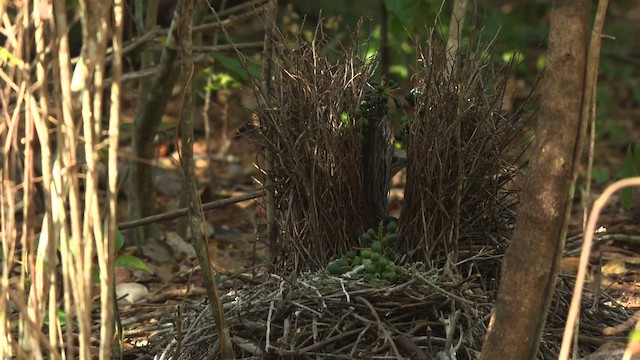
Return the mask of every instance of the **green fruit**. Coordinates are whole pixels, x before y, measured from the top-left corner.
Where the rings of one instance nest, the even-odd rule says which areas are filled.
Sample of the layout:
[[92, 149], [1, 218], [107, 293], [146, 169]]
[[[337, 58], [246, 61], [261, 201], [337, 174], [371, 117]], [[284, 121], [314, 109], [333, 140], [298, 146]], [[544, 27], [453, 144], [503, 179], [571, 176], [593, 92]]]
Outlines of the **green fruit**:
[[364, 233], [361, 237], [363, 241], [367, 244], [370, 244], [372, 242], [372, 238], [370, 234], [368, 233]]
[[381, 258], [379, 253], [377, 252], [372, 252], [370, 258], [373, 263], [378, 262]]
[[371, 250], [375, 252], [381, 252], [382, 250], [382, 246], [381, 242], [376, 240], [377, 241], [373, 241], [371, 245]]
[[414, 106], [416, 102], [416, 94], [414, 91], [410, 91], [404, 94], [405, 101], [406, 100], [410, 106]]
[[334, 263], [341, 267], [348, 267], [349, 265], [348, 260], [346, 258], [342, 258], [338, 260]]
[[395, 251], [391, 251], [388, 255], [389, 259], [390, 259], [395, 262], [399, 262], [401, 260], [401, 256], [397, 253]]
[[365, 250], [362, 250], [361, 255], [363, 259], [369, 259], [371, 256], [371, 250], [367, 249], [363, 249]]
[[369, 120], [365, 118], [363, 120], [362, 118], [362, 123], [364, 127], [368, 127], [369, 125]]
[[367, 235], [368, 233], [370, 237], [375, 238], [376, 236], [375, 230], [371, 228], [370, 227], [367, 231]]
[[390, 233], [396, 233], [397, 227], [397, 223], [392, 221], [387, 224], [387, 232]]
[[328, 272], [333, 275], [339, 275], [343, 274], [349, 270], [348, 266], [344, 266], [339, 263], [339, 261], [336, 261], [328, 266], [327, 269]]
[[362, 264], [362, 258], [358, 256], [354, 257], [354, 258], [352, 262], [352, 266], [357, 266]]
[[347, 258], [351, 258], [351, 259], [355, 257], [357, 255], [356, 252], [357, 251], [351, 250], [347, 252], [345, 256]]
[[398, 236], [395, 234], [389, 234], [385, 237], [384, 241], [389, 245], [393, 245], [397, 242]]
[[393, 282], [396, 280], [396, 276], [397, 276], [394, 271], [386, 271], [382, 274], [382, 278], [388, 281]]
[[377, 272], [377, 268], [375, 264], [373, 263], [366, 265], [366, 269], [367, 273], [372, 274], [376, 273]]
[[343, 112], [341, 115], [341, 122], [344, 124], [348, 124], [348, 123], [350, 119], [349, 115], [348, 114]]
[[388, 259], [384, 258], [386, 257], [381, 257], [377, 260], [377, 264], [380, 269], [384, 269], [388, 267], [389, 263]]

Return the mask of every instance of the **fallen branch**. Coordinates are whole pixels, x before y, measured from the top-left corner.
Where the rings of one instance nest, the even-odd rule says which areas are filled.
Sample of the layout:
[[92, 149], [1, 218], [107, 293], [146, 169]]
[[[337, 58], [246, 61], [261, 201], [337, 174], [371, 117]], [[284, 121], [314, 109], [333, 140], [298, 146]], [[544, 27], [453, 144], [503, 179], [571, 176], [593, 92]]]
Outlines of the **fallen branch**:
[[[163, 221], [172, 220], [188, 215], [188, 208], [181, 208], [176, 210], [125, 222], [118, 224], [118, 230], [124, 230]], [[258, 198], [265, 195], [265, 188], [242, 195], [218, 200], [206, 203], [202, 205], [202, 211], [206, 211], [234, 204]]]

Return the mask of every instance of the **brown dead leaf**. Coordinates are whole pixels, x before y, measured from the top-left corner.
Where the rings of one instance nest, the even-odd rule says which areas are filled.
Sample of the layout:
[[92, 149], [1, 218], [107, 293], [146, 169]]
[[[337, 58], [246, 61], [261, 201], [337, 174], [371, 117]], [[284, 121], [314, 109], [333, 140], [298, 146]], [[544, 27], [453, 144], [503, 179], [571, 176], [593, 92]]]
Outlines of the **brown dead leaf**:
[[601, 272], [606, 275], [620, 275], [625, 274], [628, 270], [625, 263], [624, 259], [616, 258], [618, 259], [613, 259], [606, 262], [601, 268]]
[[114, 273], [115, 277], [115, 284], [125, 283], [131, 281], [131, 272], [129, 269], [122, 267], [117, 266], [119, 267], [115, 267]]
[[164, 242], [154, 238], [149, 238], [145, 243], [140, 246], [142, 253], [154, 263], [161, 264], [167, 262], [175, 262], [175, 257], [170, 247]]

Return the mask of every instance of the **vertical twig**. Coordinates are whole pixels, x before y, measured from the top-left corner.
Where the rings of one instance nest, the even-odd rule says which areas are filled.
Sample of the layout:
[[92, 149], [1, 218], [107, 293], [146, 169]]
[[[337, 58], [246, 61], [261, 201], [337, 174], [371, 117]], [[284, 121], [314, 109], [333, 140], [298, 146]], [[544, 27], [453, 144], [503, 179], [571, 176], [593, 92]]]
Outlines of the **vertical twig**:
[[[584, 120], [579, 133], [579, 141], [580, 145], [579, 149], [582, 149], [585, 139], [586, 129], [590, 119], [591, 126], [588, 167], [587, 175], [585, 196], [587, 200], [584, 206], [583, 215], [583, 227], [586, 226], [587, 216], [587, 210], [590, 204], [590, 193], [593, 159], [595, 137], [596, 113], [596, 101], [597, 79], [602, 39], [602, 31], [605, 19], [609, 1], [607, 0], [599, 0], [590, 41], [587, 62], [587, 69], [585, 83], [585, 91], [583, 94], [583, 101], [582, 116]], [[576, 157], [580, 156], [581, 152], [576, 151]], [[577, 167], [576, 169], [574, 178], [577, 178]]]
[[[53, 213], [59, 229], [60, 247], [64, 289], [65, 312], [69, 320], [76, 315], [77, 306], [83, 306], [84, 292], [83, 286], [71, 286], [77, 283], [75, 279], [83, 273], [81, 260], [77, 259], [75, 254], [80, 254], [82, 236], [77, 165], [76, 126], [74, 120], [73, 108], [72, 103], [70, 58], [66, 6], [65, 2], [56, 2], [54, 6], [58, 39], [57, 43], [58, 49], [59, 72], [56, 76], [56, 85], [60, 87], [59, 97], [59, 103], [61, 107], [61, 123], [57, 127], [57, 141], [58, 149], [55, 162], [54, 181], [56, 192], [54, 199]], [[79, 344], [79, 354], [81, 358], [90, 356], [89, 344], [90, 336], [86, 327], [80, 325]], [[71, 358], [75, 357], [74, 334], [72, 327], [66, 327], [67, 357]], [[86, 314], [82, 312], [77, 315], [79, 325], [87, 323]], [[70, 229], [66, 222], [70, 222]], [[65, 209], [69, 208], [68, 215]]]
[[[52, 201], [52, 191], [51, 187], [52, 181], [51, 153], [49, 135], [49, 128], [47, 121], [49, 114], [49, 107], [47, 101], [49, 93], [47, 86], [39, 86], [39, 110], [36, 114], [35, 128], [39, 140], [42, 175], [42, 190], [45, 209], [36, 264], [38, 276], [46, 277], [41, 294], [36, 295], [44, 299], [48, 296], [49, 340], [51, 347], [57, 350], [51, 356], [58, 359], [60, 355], [57, 351], [59, 345], [58, 332], [59, 326], [57, 314], [57, 289], [55, 264], [57, 260], [55, 237], [56, 231], [53, 224]], [[34, 4], [33, 15], [34, 19], [36, 51], [38, 55], [36, 65], [36, 73], [37, 81], [41, 84], [48, 84], [47, 68], [48, 58], [45, 51], [45, 21], [40, 17], [44, 14], [40, 11], [45, 5], [41, 0], [37, 0]]]
[[[581, 122], [578, 131], [572, 166], [573, 170], [571, 200], [573, 199], [577, 178], [579, 165], [581, 161], [590, 111], [592, 104], [595, 108], [597, 77], [601, 46], [601, 36], [608, 6], [608, 0], [600, 0], [598, 4], [587, 54], [585, 76], [585, 82], [582, 95]], [[586, 254], [587, 260], [589, 255], [591, 246], [591, 238], [595, 229], [595, 222], [602, 205], [598, 201], [606, 202], [608, 196], [604, 197], [609, 189], [611, 194], [615, 192], [619, 183], [615, 183], [604, 192], [594, 204], [589, 220], [594, 222], [593, 229], [590, 230], [589, 223], [584, 224], [584, 233], [585, 239], [583, 248], [587, 250], [582, 252], [575, 288], [566, 325], [559, 359], [566, 359], [568, 356], [572, 333], [579, 325], [577, 320], [580, 309], [580, 301], [584, 284], [583, 258]], [[565, 222], [569, 222], [571, 201], [568, 201]], [[562, 236], [566, 237], [567, 228], [564, 226]], [[592, 160], [592, 153], [590, 149], [590, 164]], [[595, 117], [591, 121], [595, 125]], [[587, 201], [589, 201], [589, 195], [587, 191]], [[587, 179], [590, 181], [590, 171]], [[586, 263], [584, 268], [586, 272]]]
[[[447, 252], [447, 259], [453, 263], [457, 263], [458, 249], [458, 242], [461, 223], [461, 205], [463, 194], [463, 187], [465, 180], [464, 160], [461, 134], [462, 120], [456, 120], [455, 125], [455, 142], [457, 161], [457, 187], [454, 201], [455, 205], [453, 213], [454, 219], [453, 218], [452, 230], [445, 242], [445, 248]], [[446, 58], [447, 64], [445, 77], [445, 81], [457, 81], [454, 76], [455, 68], [465, 19], [468, 0], [455, 0], [453, 4], [453, 8], [449, 24], [449, 30], [446, 48]], [[468, 89], [462, 89], [459, 85], [458, 97], [460, 98], [456, 116], [460, 118], [465, 110], [464, 92]]]
[[235, 358], [232, 344], [228, 329], [225, 324], [222, 306], [209, 256], [205, 228], [204, 215], [201, 209], [201, 201], [198, 194], [194, 168], [193, 145], [194, 137], [192, 113], [192, 81], [194, 74], [194, 66], [192, 56], [192, 22], [194, 10], [194, 0], [184, 0], [177, 32], [180, 36], [181, 72], [181, 79], [183, 87], [182, 101], [180, 108], [181, 151], [180, 158], [183, 170], [185, 187], [185, 193], [188, 198], [189, 220], [192, 237], [208, 293], [212, 315], [216, 323], [220, 345], [220, 352], [222, 359], [231, 360]]
[[[0, 70], [7, 80], [2, 92], [2, 100], [4, 105], [6, 100], [11, 94], [15, 93], [18, 103], [13, 114], [9, 114], [7, 107], [3, 106], [3, 111], [5, 115], [5, 120], [0, 127], [0, 138], [2, 142], [3, 150], [0, 157], [2, 163], [0, 171], [0, 203], [1, 201], [0, 216], [2, 228], [2, 278], [0, 284], [0, 289], [2, 296], [0, 311], [1, 331], [2, 339], [9, 339], [1, 342], [0, 354], [4, 358], [18, 357], [28, 350], [27, 346], [34, 340], [34, 333], [25, 318], [26, 314], [19, 310], [20, 332], [16, 342], [12, 333], [14, 328], [15, 318], [11, 318], [9, 309], [12, 303], [17, 302], [16, 296], [21, 296], [25, 291], [24, 277], [26, 264], [20, 267], [20, 280], [18, 284], [11, 286], [9, 278], [15, 266], [19, 263], [20, 259], [16, 259], [16, 248], [27, 249], [27, 243], [19, 244], [16, 216], [18, 210], [16, 202], [17, 197], [16, 186], [20, 181], [17, 175], [19, 171], [17, 164], [17, 151], [10, 151], [17, 146], [17, 130], [19, 107], [22, 101], [22, 91], [14, 81], [19, 66], [1, 68]], [[9, 52], [18, 59], [22, 61], [21, 40], [23, 28], [17, 25], [20, 19], [28, 13], [28, 3], [22, 6], [14, 17], [14, 23], [9, 22], [3, 26], [3, 31], [8, 27], [12, 30], [5, 33], [7, 37], [6, 46]], [[24, 90], [24, 85], [19, 82], [20, 88]], [[9, 70], [9, 74], [5, 73], [5, 69]]]
[[[119, 321], [115, 299], [115, 290], [114, 267], [117, 214], [117, 185], [118, 161], [117, 156], [119, 141], [120, 111], [121, 101], [122, 55], [123, 21], [123, 0], [114, 0], [113, 9], [113, 27], [112, 36], [113, 58], [111, 70], [110, 112], [108, 134], [108, 184], [107, 193], [108, 211], [106, 218], [106, 234], [103, 244], [103, 255], [98, 259], [101, 272], [101, 311], [102, 316], [100, 359], [105, 360], [111, 358], [113, 354], [121, 358], [122, 354], [121, 336], [117, 344], [118, 348], [114, 347], [113, 341], [114, 337], [114, 318]], [[116, 334], [121, 334], [121, 327], [117, 326]], [[117, 350], [112, 353], [112, 347]]]
[[582, 300], [583, 289], [585, 284], [591, 249], [598, 219], [604, 206], [612, 195], [623, 188], [632, 187], [640, 187], [640, 177], [635, 177], [617, 181], [607, 187], [594, 203], [584, 233], [584, 240], [579, 262], [578, 272], [570, 305], [569, 313], [565, 325], [561, 349], [558, 359], [563, 360], [569, 359], [568, 358], [573, 337], [572, 337], [580, 312], [580, 304]]
[[[81, 358], [83, 347], [90, 348], [92, 300], [91, 295], [93, 256], [97, 253], [101, 270], [100, 274], [101, 284], [101, 340], [100, 359], [106, 359], [111, 357], [112, 330], [113, 312], [110, 293], [113, 270], [108, 268], [109, 255], [107, 250], [109, 246], [103, 230], [98, 194], [99, 137], [101, 133], [103, 95], [105, 72], [105, 59], [108, 35], [108, 21], [111, 5], [100, 0], [81, 0], [82, 39], [81, 60], [77, 65], [82, 71], [74, 70], [74, 81], [78, 73], [83, 76], [79, 80], [79, 95], [82, 100], [82, 126], [84, 137], [84, 157], [86, 164], [84, 187], [84, 213], [82, 238], [79, 242], [82, 258], [79, 268], [79, 272], [74, 279], [76, 285], [85, 289], [79, 291], [80, 298], [75, 300], [80, 306], [77, 311], [80, 330], [86, 327], [85, 333], [80, 342], [87, 341], [87, 345], [81, 346]], [[75, 171], [82, 171], [79, 167]]]
[[[267, 6], [268, 7], [264, 43], [262, 75], [262, 90], [264, 95], [267, 108], [270, 108], [272, 99], [273, 87], [272, 81], [275, 50], [273, 41], [275, 37], [275, 24], [277, 13], [277, 0], [270, 0]], [[269, 149], [265, 149], [266, 171], [265, 187], [268, 187], [266, 199], [267, 240], [269, 244], [276, 244], [278, 232], [275, 217], [276, 200], [275, 195], [275, 190], [272, 186], [275, 179], [273, 178], [274, 162], [273, 155]]]
[[[20, 322], [24, 327], [24, 333], [23, 344], [30, 344], [31, 356], [38, 357], [42, 355], [42, 347], [36, 333], [44, 321], [43, 312], [45, 303], [42, 297], [44, 290], [44, 276], [37, 271], [37, 259], [35, 235], [34, 180], [34, 158], [33, 154], [34, 148], [34, 113], [30, 105], [34, 101], [34, 93], [30, 90], [32, 82], [31, 78], [30, 55], [32, 48], [31, 42], [27, 40], [30, 36], [29, 31], [29, 6], [21, 8], [20, 14], [16, 19], [22, 20], [21, 24], [15, 24], [24, 32], [22, 42], [24, 52], [21, 59], [25, 61], [22, 68], [16, 74], [21, 88], [25, 87], [24, 100], [24, 118], [17, 117], [18, 122], [24, 119], [24, 159], [22, 181], [22, 200], [23, 206], [22, 211], [23, 215], [21, 241], [23, 250], [27, 250], [28, 255], [23, 254], [22, 271], [28, 270], [28, 274], [30, 274], [31, 284], [27, 294], [27, 307], [24, 322]], [[11, 149], [20, 152], [18, 146]], [[18, 130], [14, 135], [21, 137]]]

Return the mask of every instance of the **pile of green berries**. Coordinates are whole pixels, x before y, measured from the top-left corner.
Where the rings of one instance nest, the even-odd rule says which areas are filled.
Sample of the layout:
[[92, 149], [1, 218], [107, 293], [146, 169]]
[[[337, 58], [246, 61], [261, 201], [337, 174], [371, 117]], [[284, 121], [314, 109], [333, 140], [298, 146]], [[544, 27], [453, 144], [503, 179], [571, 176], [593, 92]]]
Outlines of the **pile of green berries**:
[[377, 231], [370, 228], [361, 237], [364, 243], [370, 247], [360, 249], [359, 253], [353, 250], [349, 251], [344, 257], [334, 262], [327, 267], [328, 273], [334, 275], [341, 275], [351, 271], [364, 270], [364, 279], [368, 281], [383, 280], [395, 282], [402, 269], [393, 263], [399, 260], [399, 255], [392, 249], [398, 240], [397, 229], [397, 219], [391, 218], [385, 222], [381, 222]]

